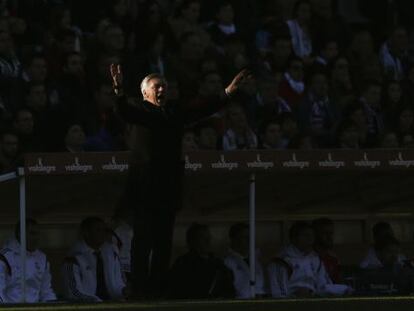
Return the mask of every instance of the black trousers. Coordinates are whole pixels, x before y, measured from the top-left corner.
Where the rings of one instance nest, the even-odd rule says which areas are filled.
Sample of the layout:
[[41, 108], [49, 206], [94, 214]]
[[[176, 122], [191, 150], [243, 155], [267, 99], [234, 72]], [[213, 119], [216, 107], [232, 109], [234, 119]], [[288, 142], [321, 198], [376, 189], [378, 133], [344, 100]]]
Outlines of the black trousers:
[[181, 166], [174, 166], [162, 169], [153, 169], [147, 168], [131, 171], [127, 183], [127, 192], [130, 202], [135, 206], [134, 231], [134, 238], [132, 243], [131, 266], [132, 280], [134, 291], [137, 296], [150, 297], [156, 298], [164, 294], [171, 257], [172, 245], [176, 213], [181, 205], [182, 197], [183, 170]]

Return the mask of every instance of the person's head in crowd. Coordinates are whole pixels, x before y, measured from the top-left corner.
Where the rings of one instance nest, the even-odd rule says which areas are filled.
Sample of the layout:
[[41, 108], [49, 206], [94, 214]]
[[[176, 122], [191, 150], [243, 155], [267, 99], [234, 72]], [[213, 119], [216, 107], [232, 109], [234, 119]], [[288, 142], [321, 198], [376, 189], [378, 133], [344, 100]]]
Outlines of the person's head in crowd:
[[223, 92], [224, 87], [223, 86], [223, 82], [222, 78], [218, 72], [208, 72], [203, 75], [201, 80], [200, 83], [199, 90], [199, 94], [202, 96], [220, 96]]
[[375, 250], [378, 258], [381, 262], [384, 267], [392, 267], [399, 263], [400, 248], [400, 244], [398, 240], [394, 237], [392, 236], [388, 236], [383, 239], [377, 244], [375, 246]]
[[32, 112], [28, 109], [24, 108], [20, 108], [16, 113], [13, 121], [13, 125], [16, 132], [20, 137], [29, 137], [33, 135], [34, 127], [34, 120]]
[[306, 25], [310, 23], [312, 16], [312, 8], [310, 2], [307, 0], [299, 0], [294, 4], [293, 11], [293, 18], [298, 21], [299, 25]]
[[211, 234], [208, 226], [202, 224], [194, 223], [187, 229], [186, 236], [186, 240], [189, 251], [194, 253], [202, 257], [208, 257], [211, 252]]
[[238, 253], [244, 257], [248, 257], [249, 255], [249, 226], [245, 223], [236, 223], [230, 227], [229, 233], [228, 233], [230, 241], [230, 246], [232, 250]]
[[334, 246], [334, 242], [335, 228], [333, 220], [328, 218], [318, 218], [312, 222], [312, 226], [314, 231], [315, 243], [315, 249], [318, 251], [328, 251], [332, 250]]
[[201, 5], [199, 0], [183, 0], [179, 6], [177, 10], [177, 17], [181, 18], [188, 23], [193, 25], [198, 23], [200, 15], [200, 11]]
[[109, 14], [113, 20], [117, 21], [121, 21], [128, 16], [129, 11], [128, 2], [127, 0], [117, 0], [113, 1], [110, 1], [109, 6]]
[[349, 105], [346, 110], [347, 119], [356, 124], [355, 125], [359, 128], [357, 129], [362, 129], [366, 127], [367, 125], [367, 117], [365, 111], [363, 107], [360, 103], [354, 103], [350, 105]]
[[368, 81], [364, 86], [362, 92], [362, 101], [369, 106], [374, 109], [380, 109], [381, 107], [381, 101], [382, 89], [380, 84], [375, 81]]
[[17, 133], [11, 130], [5, 130], [0, 133], [0, 155], [3, 159], [10, 163], [14, 161], [17, 158], [19, 150], [19, 139]]
[[98, 85], [94, 93], [94, 97], [97, 107], [98, 111], [107, 111], [112, 109], [115, 105], [115, 96], [113, 92], [112, 85], [107, 81], [101, 81]]
[[405, 28], [400, 26], [398, 26], [391, 30], [387, 43], [391, 53], [395, 55], [400, 56], [407, 50], [409, 43], [409, 37]]
[[85, 72], [84, 66], [84, 62], [81, 54], [77, 52], [71, 52], [66, 55], [65, 58], [63, 66], [63, 71], [65, 74], [77, 77], [83, 77], [83, 76]]
[[80, 152], [84, 150], [84, 148], [86, 141], [86, 136], [84, 131], [82, 125], [78, 124], [79, 123], [75, 123], [70, 125], [69, 125], [65, 134], [64, 142], [65, 146], [65, 150], [73, 153], [74, 152]]
[[106, 33], [105, 35], [105, 33], [107, 28], [112, 24], [110, 20], [106, 16], [105, 18], [101, 18], [97, 23], [95, 29], [95, 39], [102, 44], [105, 40]]
[[30, 110], [35, 112], [39, 112], [47, 108], [47, 97], [46, 88], [44, 84], [42, 83], [29, 83], [27, 90], [26, 97], [26, 105]]
[[403, 92], [401, 84], [397, 81], [389, 81], [385, 87], [385, 101], [388, 106], [395, 107], [401, 104], [402, 102], [403, 96]]
[[69, 7], [64, 5], [57, 5], [51, 9], [50, 14], [49, 29], [54, 32], [59, 32], [57, 31], [69, 29], [72, 25], [72, 16], [71, 11]]
[[234, 24], [234, 11], [233, 7], [231, 3], [227, 1], [223, 1], [218, 3], [215, 16], [217, 24], [221, 25], [230, 26]]
[[373, 37], [370, 31], [364, 29], [355, 33], [352, 38], [351, 43], [349, 48], [350, 56], [356, 58], [357, 61], [361, 61], [368, 60], [372, 57], [375, 52], [375, 46]]
[[63, 54], [66, 54], [77, 50], [77, 35], [73, 30], [69, 29], [64, 29], [59, 31], [56, 35], [56, 40], [58, 51]]
[[376, 245], [380, 243], [386, 238], [389, 237], [395, 237], [394, 232], [392, 226], [387, 222], [382, 222], [382, 221], [377, 223], [373, 226], [372, 231], [374, 243]]
[[384, 133], [383, 132], [380, 143], [380, 147], [384, 149], [394, 149], [399, 148], [399, 142], [398, 137], [396, 133], [392, 131], [389, 131]]
[[312, 6], [312, 13], [317, 17], [321, 18], [325, 20], [330, 20], [333, 16], [334, 13], [332, 0], [311, 0], [310, 2]]
[[294, 56], [289, 59], [287, 68], [287, 72], [291, 78], [293, 80], [297, 82], [303, 82], [304, 78], [304, 72], [305, 66], [303, 61], [299, 58], [295, 56]]
[[278, 92], [279, 82], [275, 77], [265, 77], [265, 78], [258, 80], [258, 89], [261, 100], [262, 101], [264, 105], [274, 105], [277, 101], [279, 96]]
[[322, 40], [321, 39], [319, 50], [319, 56], [326, 64], [330, 64], [333, 61], [338, 57], [339, 51], [338, 42], [333, 38], [326, 38]]
[[284, 113], [279, 116], [279, 120], [281, 127], [282, 133], [284, 138], [291, 140], [298, 135], [298, 126], [297, 121], [295, 117], [292, 113]]
[[[39, 225], [37, 221], [35, 219], [31, 218], [26, 218], [26, 248], [29, 252], [33, 252], [37, 250], [39, 246], [40, 238], [40, 234]], [[16, 223], [15, 228], [15, 235], [16, 239], [20, 242], [20, 221]]]
[[226, 110], [226, 119], [228, 127], [228, 128], [233, 130], [236, 132], [244, 132], [248, 127], [248, 122], [247, 117], [245, 111], [241, 105], [235, 102], [229, 105]]
[[331, 74], [331, 81], [335, 83], [346, 84], [351, 82], [350, 76], [349, 62], [347, 58], [346, 57], [342, 57], [340, 56], [335, 59], [332, 63]]
[[104, 48], [106, 52], [111, 53], [120, 54], [123, 50], [125, 46], [125, 35], [123, 30], [119, 25], [113, 24], [108, 24], [104, 29], [102, 35], [103, 35], [102, 39], [102, 43]]
[[216, 59], [212, 57], [205, 57], [201, 62], [200, 66], [200, 70], [202, 74], [205, 74], [211, 72], [219, 72], [219, 66]]
[[406, 133], [413, 134], [414, 128], [414, 112], [413, 108], [409, 106], [404, 106], [400, 111], [398, 115], [397, 126], [397, 130], [401, 133]]
[[315, 241], [314, 236], [312, 225], [307, 222], [303, 221], [297, 221], [290, 227], [289, 234], [289, 238], [291, 243], [300, 251], [305, 254], [309, 254], [313, 251], [314, 241]]
[[274, 61], [276, 61], [280, 68], [278, 69], [282, 69], [286, 65], [292, 54], [292, 43], [290, 38], [287, 34], [286, 36], [275, 36], [277, 37], [271, 39], [271, 53], [273, 57]]
[[299, 150], [310, 150], [315, 149], [316, 145], [313, 138], [310, 134], [306, 134], [298, 135], [297, 135], [290, 140], [289, 139], [288, 149]]
[[279, 149], [283, 147], [283, 139], [282, 130], [279, 121], [275, 120], [271, 120], [266, 122], [265, 122], [263, 126], [262, 125], [261, 134], [260, 136], [261, 140], [262, 148], [267, 149]]
[[97, 217], [87, 217], [81, 222], [80, 227], [80, 232], [81, 236], [84, 241], [91, 249], [95, 250], [99, 250], [106, 240], [107, 236], [107, 226], [101, 218]]
[[353, 121], [349, 120], [345, 120], [339, 125], [337, 133], [338, 147], [342, 149], [359, 149], [360, 147], [360, 139], [359, 134], [358, 127]]
[[165, 78], [159, 74], [150, 74], [143, 79], [140, 85], [140, 88], [143, 99], [157, 106], [165, 106], [168, 96], [168, 84]]
[[370, 62], [363, 63], [361, 66], [360, 72], [359, 73], [360, 77], [359, 77], [361, 81], [374, 81], [379, 84], [381, 85], [383, 83], [384, 79], [384, 74], [383, 69], [380, 63], [374, 59], [374, 61], [373, 62], [371, 58]]
[[218, 146], [218, 135], [216, 130], [212, 126], [208, 125], [201, 125], [198, 130], [198, 145], [200, 150], [217, 150]]
[[197, 150], [198, 148], [196, 140], [196, 136], [193, 130], [186, 130], [182, 138], [182, 151], [184, 152], [188, 152]]
[[234, 61], [234, 60], [237, 56], [241, 54], [244, 55], [246, 54], [246, 47], [240, 35], [236, 34], [232, 34], [228, 36], [227, 37], [223, 44], [223, 50], [225, 55], [229, 61]]
[[165, 13], [162, 7], [159, 2], [160, 1], [146, 1], [140, 6], [138, 20], [142, 28], [143, 27], [152, 28], [156, 28], [165, 21]]
[[316, 98], [314, 99], [324, 99], [328, 96], [329, 92], [329, 85], [328, 80], [325, 74], [321, 72], [317, 72], [317, 73], [312, 74], [310, 84], [310, 90], [311, 94]]
[[406, 134], [402, 136], [401, 141], [401, 147], [407, 149], [414, 149], [414, 135], [412, 134]]
[[0, 56], [6, 57], [10, 57], [14, 56], [15, 51], [14, 50], [14, 43], [12, 38], [9, 32], [4, 30], [0, 30]]
[[204, 54], [204, 46], [201, 37], [197, 33], [193, 32], [188, 32], [181, 35], [180, 46], [180, 55], [183, 60], [189, 62], [198, 62], [203, 58]]
[[32, 55], [28, 61], [25, 67], [26, 67], [25, 70], [29, 80], [38, 83], [44, 83], [46, 79], [48, 74], [48, 70], [46, 57], [43, 54], [37, 53], [33, 55]]

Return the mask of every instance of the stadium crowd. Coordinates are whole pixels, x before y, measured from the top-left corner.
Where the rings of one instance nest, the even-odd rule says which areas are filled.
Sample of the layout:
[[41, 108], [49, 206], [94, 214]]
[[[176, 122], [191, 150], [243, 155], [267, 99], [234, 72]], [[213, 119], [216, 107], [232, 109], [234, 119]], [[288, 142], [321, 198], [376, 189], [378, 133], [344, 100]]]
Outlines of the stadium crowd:
[[[231, 226], [228, 232], [228, 252], [222, 256], [216, 255], [208, 225], [194, 223], [186, 231], [187, 252], [177, 258], [163, 277], [162, 296], [155, 296], [148, 290], [144, 296], [135, 296], [130, 284], [132, 227], [128, 223], [131, 219], [125, 211], [118, 210], [110, 226], [98, 217], [88, 217], [80, 223], [79, 239], [65, 257], [61, 270], [62, 292], [56, 295], [53, 289], [49, 261], [39, 247], [41, 228], [35, 220], [27, 218], [27, 252], [25, 301], [30, 303], [59, 301], [86, 302], [121, 301], [140, 299], [238, 299], [265, 298], [308, 298], [315, 297], [407, 295], [414, 293], [414, 261], [402, 255], [399, 241], [395, 238], [393, 230], [389, 223], [379, 221], [372, 229], [374, 242], [358, 267], [344, 269], [335, 253], [335, 224], [330, 218], [319, 218], [310, 223], [303, 221], [294, 222], [289, 229], [289, 244], [273, 252], [275, 256], [271, 258], [263, 258], [257, 249], [255, 260], [256, 270], [254, 298], [250, 287], [249, 228], [246, 223], [237, 223]], [[19, 227], [17, 223], [15, 236], [6, 241], [0, 251], [0, 303], [18, 303], [22, 301], [21, 262]]]
[[115, 100], [111, 87], [109, 67], [112, 63], [123, 64], [127, 93], [140, 97], [138, 82], [150, 72], [165, 75], [169, 83], [169, 97], [186, 109], [213, 104], [197, 99], [217, 94], [241, 68], [249, 68], [256, 78], [245, 86], [226, 108], [188, 129], [183, 140], [183, 151], [198, 149], [220, 149], [227, 150], [260, 148], [273, 149], [345, 148], [410, 148], [414, 146], [412, 97], [414, 80], [412, 19], [406, 13], [412, 6], [411, 1], [344, 1], [322, 0], [301, 1], [265, 0], [260, 1], [136, 0], [77, 1], [73, 0], [1, 0], [0, 9], [0, 171], [12, 171], [25, 152], [54, 152], [115, 151], [139, 148], [137, 128], [123, 121], [114, 111]]

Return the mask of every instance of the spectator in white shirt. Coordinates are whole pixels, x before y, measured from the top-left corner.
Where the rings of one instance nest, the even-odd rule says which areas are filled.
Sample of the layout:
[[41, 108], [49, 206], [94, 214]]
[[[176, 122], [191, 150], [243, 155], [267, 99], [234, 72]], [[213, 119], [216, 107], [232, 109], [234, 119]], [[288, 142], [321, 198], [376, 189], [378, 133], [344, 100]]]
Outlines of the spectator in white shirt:
[[65, 260], [63, 268], [63, 279], [64, 283], [65, 297], [70, 300], [84, 302], [98, 302], [112, 300], [122, 300], [126, 298], [128, 291], [122, 274], [121, 265], [118, 253], [112, 244], [106, 242], [107, 236], [107, 227], [102, 219], [95, 217], [89, 217], [82, 221], [80, 228], [82, 239], [76, 243]]
[[[32, 219], [26, 219], [26, 241], [27, 245], [26, 260], [25, 291], [23, 290], [21, 281], [22, 273], [22, 263], [20, 247], [20, 224], [16, 224], [15, 238], [9, 240], [0, 251], [0, 303], [16, 303], [25, 302], [30, 303], [47, 302], [56, 300], [56, 296], [52, 288], [51, 281], [50, 267], [45, 254], [38, 249], [39, 235], [39, 230], [37, 222]], [[23, 291], [25, 295], [23, 298]]]
[[[234, 279], [234, 286], [236, 293], [236, 298], [243, 299], [253, 299], [250, 287], [250, 269], [249, 246], [249, 228], [247, 224], [241, 223], [237, 223], [231, 227], [229, 231], [230, 245], [230, 249], [224, 260], [225, 265], [232, 271]], [[256, 254], [255, 263], [256, 274], [255, 285], [255, 293], [256, 297], [262, 297], [266, 294], [265, 287], [263, 268]]]

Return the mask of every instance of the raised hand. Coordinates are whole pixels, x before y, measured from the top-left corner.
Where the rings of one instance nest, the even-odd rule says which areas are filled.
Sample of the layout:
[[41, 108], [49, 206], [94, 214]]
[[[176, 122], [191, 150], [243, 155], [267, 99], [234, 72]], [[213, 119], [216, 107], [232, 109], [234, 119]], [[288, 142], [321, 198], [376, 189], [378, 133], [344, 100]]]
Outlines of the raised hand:
[[122, 78], [123, 80], [121, 66], [118, 64], [111, 64], [110, 67], [110, 72], [112, 80], [113, 89], [116, 95], [121, 95], [122, 91]]
[[230, 96], [240, 89], [241, 86], [250, 80], [253, 79], [253, 75], [251, 71], [246, 69], [244, 69], [235, 76], [231, 83], [227, 86], [225, 90], [228, 96], [229, 95]]

